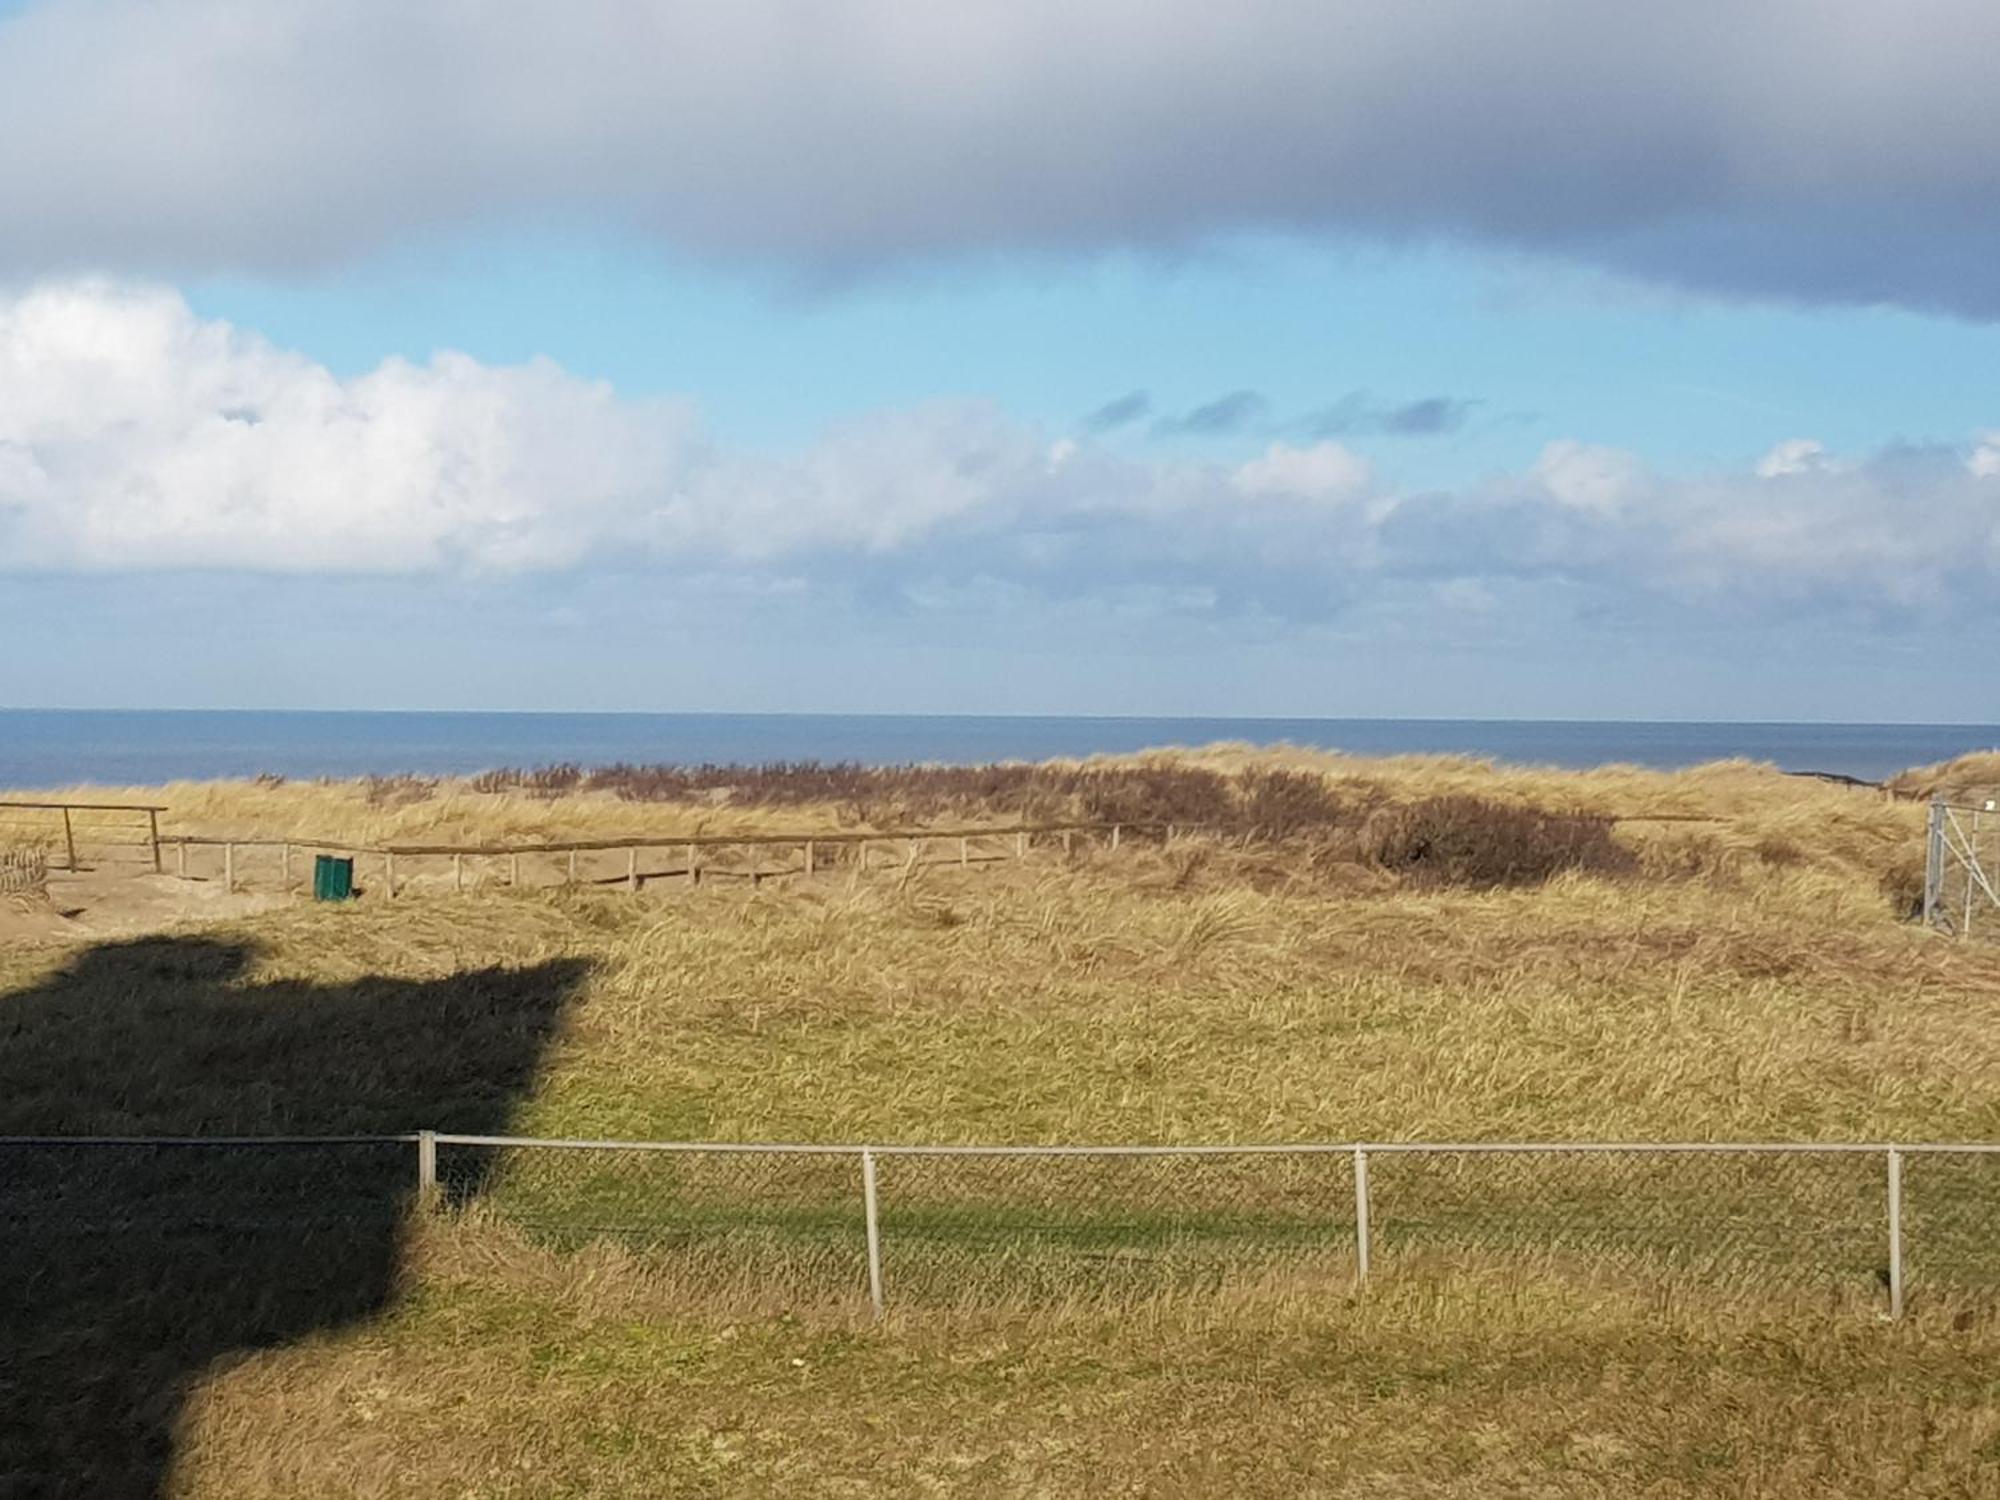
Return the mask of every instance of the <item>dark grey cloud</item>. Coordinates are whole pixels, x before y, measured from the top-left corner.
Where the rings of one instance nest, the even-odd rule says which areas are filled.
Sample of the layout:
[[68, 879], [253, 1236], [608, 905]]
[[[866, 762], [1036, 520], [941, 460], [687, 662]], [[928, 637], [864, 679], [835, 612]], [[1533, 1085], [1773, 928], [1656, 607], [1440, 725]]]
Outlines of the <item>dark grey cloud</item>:
[[830, 274], [963, 255], [1183, 249], [1245, 231], [1495, 245], [1708, 292], [2000, 315], [2000, 90], [1991, 86], [2000, 12], [1989, 0], [1737, 0], [1737, 4], [1326, 0], [1034, 0], [977, 8], [847, 0], [801, 8], [785, 0], [523, 0], [497, 25], [487, 7], [381, 1], [39, 0], [0, 23], [0, 275], [88, 267], [176, 272], [325, 266], [390, 245], [519, 222], [632, 230], [675, 252]]
[[1372, 398], [1367, 391], [1352, 391], [1331, 405], [1300, 420], [1295, 429], [1305, 435], [1319, 439], [1366, 435], [1413, 437], [1445, 435], [1462, 429], [1478, 404], [1478, 400], [1438, 394], [1400, 403], [1384, 403]]
[[1142, 390], [1135, 390], [1106, 403], [1084, 417], [1079, 425], [1083, 431], [1093, 434], [1102, 434], [1121, 428], [1144, 418], [1152, 410], [1149, 394]]
[[1212, 436], [1233, 434], [1244, 430], [1264, 415], [1270, 404], [1260, 392], [1238, 388], [1177, 416], [1162, 417], [1154, 425], [1153, 432], [1163, 436]]

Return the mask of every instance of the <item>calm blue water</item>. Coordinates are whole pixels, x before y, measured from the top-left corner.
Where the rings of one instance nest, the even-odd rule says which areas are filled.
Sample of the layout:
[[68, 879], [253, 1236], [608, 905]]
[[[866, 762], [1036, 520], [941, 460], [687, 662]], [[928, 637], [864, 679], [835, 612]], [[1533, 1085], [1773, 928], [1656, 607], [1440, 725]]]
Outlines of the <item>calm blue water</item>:
[[1787, 769], [1836, 772], [1873, 780], [1910, 766], [2000, 745], [2000, 726], [1546, 721], [645, 714], [530, 714], [0, 710], [0, 788], [48, 787], [86, 782], [119, 785], [272, 773], [301, 777], [400, 773], [448, 774], [553, 763], [830, 761], [967, 763], [1124, 751], [1227, 740], [1292, 743], [1361, 753], [1462, 752], [1514, 762], [1583, 767], [1619, 761], [1668, 768], [1737, 755], [1772, 762]]

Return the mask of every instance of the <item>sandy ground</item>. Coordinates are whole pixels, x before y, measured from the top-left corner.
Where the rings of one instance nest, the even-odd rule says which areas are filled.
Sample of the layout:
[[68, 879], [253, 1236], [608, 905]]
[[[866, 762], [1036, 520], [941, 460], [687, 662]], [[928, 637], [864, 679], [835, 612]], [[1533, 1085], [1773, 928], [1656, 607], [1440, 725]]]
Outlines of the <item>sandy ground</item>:
[[269, 909], [293, 899], [271, 892], [225, 892], [219, 882], [179, 880], [173, 876], [114, 869], [85, 870], [77, 872], [51, 872], [46, 900], [14, 897], [0, 898], [0, 943], [136, 934], [189, 922], [234, 917]]

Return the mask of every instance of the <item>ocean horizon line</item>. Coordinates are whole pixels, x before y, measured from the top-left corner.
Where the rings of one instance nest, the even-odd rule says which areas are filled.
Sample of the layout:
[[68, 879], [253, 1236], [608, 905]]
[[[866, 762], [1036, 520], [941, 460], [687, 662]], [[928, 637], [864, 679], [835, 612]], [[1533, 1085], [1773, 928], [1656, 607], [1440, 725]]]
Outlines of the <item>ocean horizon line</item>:
[[409, 710], [0, 709], [0, 788], [37, 789], [91, 784], [128, 786], [273, 775], [302, 779], [398, 775], [463, 776], [508, 766], [818, 762], [974, 764], [1112, 755], [1231, 742], [1335, 751], [1362, 757], [1438, 754], [1575, 769], [1622, 763], [1664, 770], [1735, 758], [1877, 782], [1900, 771], [2000, 745], [2000, 725], [1883, 722], [1493, 719], [1233, 716], [879, 714]]

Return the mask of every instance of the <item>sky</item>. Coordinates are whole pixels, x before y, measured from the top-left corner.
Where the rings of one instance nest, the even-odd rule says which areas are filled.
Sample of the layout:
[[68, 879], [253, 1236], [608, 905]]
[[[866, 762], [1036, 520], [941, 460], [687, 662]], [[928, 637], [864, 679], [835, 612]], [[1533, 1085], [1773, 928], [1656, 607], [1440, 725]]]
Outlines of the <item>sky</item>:
[[1987, 663], [2000, 635], [2000, 93], [1989, 86], [2000, 12], [1969, 0], [1741, 0], [1741, 4], [1340, 0], [1029, 0], [917, 8], [891, 0], [386, 4], [386, 0], [0, 0], [0, 704], [16, 706], [939, 712], [1973, 721], [2000, 719]]

